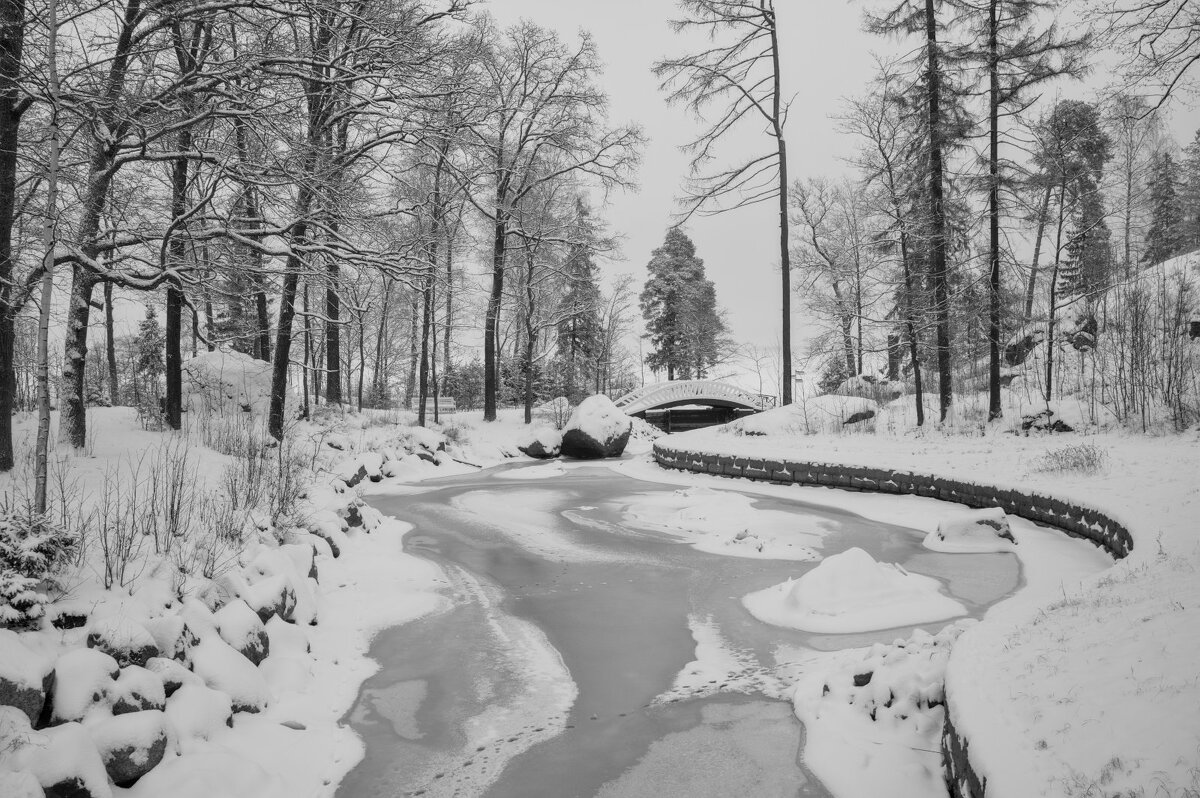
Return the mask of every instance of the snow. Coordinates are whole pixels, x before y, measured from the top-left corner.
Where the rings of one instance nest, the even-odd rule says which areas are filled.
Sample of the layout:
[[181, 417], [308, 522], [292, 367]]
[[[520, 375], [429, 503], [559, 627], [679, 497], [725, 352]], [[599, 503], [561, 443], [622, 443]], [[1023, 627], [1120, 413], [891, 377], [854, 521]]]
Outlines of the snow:
[[185, 407], [192, 412], [220, 412], [235, 418], [245, 410], [261, 417], [269, 409], [272, 364], [234, 351], [204, 352], [183, 362], [183, 395]]
[[173, 741], [182, 750], [188, 750], [192, 741], [210, 739], [226, 728], [226, 723], [232, 713], [230, 695], [199, 684], [185, 684], [172, 695], [166, 705], [165, 716]]
[[987, 508], [965, 512], [955, 517], [941, 521], [936, 531], [928, 533], [924, 541], [924, 546], [931, 550], [944, 553], [981, 553], [1013, 551], [1015, 545], [1007, 516], [1001, 508]]
[[751, 497], [741, 493], [702, 486], [680, 489], [671, 494], [659, 492], [640, 495], [621, 502], [625, 523], [631, 527], [665, 531], [685, 541], [695, 549], [715, 554], [758, 559], [777, 559], [801, 561], [820, 560], [819, 548], [825, 535], [838, 530], [836, 522], [798, 511], [790, 512], [760, 509]]
[[212, 636], [204, 638], [191, 652], [193, 671], [211, 688], [222, 691], [230, 696], [235, 707], [253, 711], [260, 711], [269, 703], [270, 697], [266, 682], [262, 675], [251, 662], [220, 639]]
[[[1180, 708], [1200, 705], [1200, 684], [1194, 679], [1200, 636], [1195, 573], [1200, 563], [1194, 520], [1200, 513], [1200, 432], [1146, 436], [1117, 430], [1067, 435], [1011, 435], [1004, 432], [1021, 421], [1012, 404], [1021, 397], [1005, 392], [1005, 421], [987, 426], [985, 406], [977, 397], [957, 397], [954, 425], [911, 429], [911, 396], [885, 406], [871, 428], [813, 435], [778, 425], [772, 437], [743, 436], [721, 428], [671, 435], [665, 445], [697, 452], [870, 467], [965, 479], [1092, 506], [1126, 525], [1135, 539], [1132, 555], [1118, 563], [1087, 544], [1010, 516], [1024, 584], [1013, 597], [990, 608], [983, 621], [957, 640], [948, 666], [946, 688], [955, 724], [969, 738], [971, 757], [988, 779], [988, 795], [1009, 796], [1135, 792], [1148, 786], [1170, 795], [1196, 789], [1198, 715]], [[777, 486], [738, 481], [738, 487], [761, 495], [786, 495], [935, 533], [940, 522], [963, 514], [963, 509], [929, 499], [844, 492], [817, 487]], [[680, 484], [721, 485], [727, 480], [690, 474], [672, 474], [634, 461], [617, 466], [625, 473]], [[1065, 446], [1093, 446], [1105, 464], [1099, 469], [1048, 468]], [[896, 791], [894, 768], [874, 771], [874, 795]], [[808, 728], [809, 751], [834, 730]], [[848, 757], [842, 769], [861, 768], [863, 761]], [[924, 747], [937, 748], [936, 734]]]
[[854, 547], [824, 559], [820, 564], [800, 577], [745, 596], [742, 604], [759, 620], [779, 626], [821, 633], [840, 634], [870, 631], [927, 623], [965, 614], [967, 610], [960, 603], [940, 592], [941, 583], [935, 578], [909, 573], [896, 564], [876, 562], [865, 550]]
[[582, 400], [572, 413], [563, 430], [577, 429], [598, 442], [603, 443], [626, 433], [632, 428], [630, 418], [615, 406], [608, 397], [601, 395], [593, 395]]
[[741, 419], [725, 426], [731, 434], [755, 437], [790, 435], [810, 435], [822, 432], [836, 432], [844, 427], [846, 421], [857, 414], [876, 414], [880, 406], [874, 401], [863, 397], [836, 395], [823, 395], [803, 399], [796, 403], [776, 408]]
[[942, 684], [953, 641], [975, 621], [965, 620], [945, 627], [935, 635], [917, 629], [909, 639], [862, 649], [850, 649], [813, 658], [806, 662], [792, 694], [796, 714], [807, 731], [804, 761], [827, 789], [840, 798], [869, 798], [884, 794], [898, 798], [924, 798], [945, 793], [940, 754], [936, 747], [944, 713]]
[[0, 678], [19, 688], [32, 688], [41, 691], [43, 675], [49, 670], [44, 659], [28, 649], [22, 642], [19, 635], [9, 629], [0, 629]]
[[44, 798], [44, 793], [35, 776], [31, 773], [24, 771], [0, 771], [0, 794], [8, 798]]
[[126, 616], [116, 615], [99, 619], [90, 624], [88, 636], [96, 641], [98, 647], [112, 654], [122, 662], [130, 662], [130, 657], [140, 650], [147, 648], [157, 649], [154, 637], [145, 628]]
[[58, 720], [77, 721], [83, 718], [96, 707], [105, 705], [119, 671], [117, 662], [110, 656], [96, 649], [79, 648], [69, 651], [60, 657], [55, 664], [55, 687], [53, 691], [53, 717]]
[[244, 601], [234, 600], [222, 607], [214, 616], [221, 639], [236, 651], [243, 651], [249, 646], [257, 643], [265, 632], [265, 628], [258, 616]]
[[140, 708], [163, 708], [166, 698], [162, 677], [149, 669], [133, 665], [121, 669], [115, 684], [111, 687], [109, 695], [114, 705], [122, 701], [127, 705]]
[[183, 757], [169, 757], [123, 794], [129, 798], [158, 798], [169, 795], [173, 798], [256, 798], [287, 795], [285, 786], [250, 757], [224, 746], [214, 744], [193, 750]]
[[144, 764], [150, 749], [158, 740], [166, 738], [166, 718], [163, 712], [158, 710], [148, 710], [128, 713], [104, 719], [87, 727], [90, 735], [100, 753], [103, 760], [107, 761], [114, 754], [126, 748], [132, 748], [131, 761], [135, 764]]
[[42, 730], [39, 734], [39, 739], [20, 749], [12, 758], [16, 770], [25, 770], [32, 774], [44, 789], [71, 779], [78, 779], [92, 798], [112, 798], [112, 792], [101, 756], [91, 737], [82, 725], [76, 722], [70, 722]]

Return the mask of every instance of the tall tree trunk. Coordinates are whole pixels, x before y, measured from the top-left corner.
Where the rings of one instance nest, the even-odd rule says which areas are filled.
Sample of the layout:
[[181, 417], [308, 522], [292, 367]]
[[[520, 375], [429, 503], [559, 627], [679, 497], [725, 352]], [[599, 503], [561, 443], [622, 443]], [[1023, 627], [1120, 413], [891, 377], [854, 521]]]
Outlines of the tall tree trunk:
[[945, 422], [950, 412], [953, 397], [950, 349], [950, 317], [946, 247], [946, 227], [944, 201], [943, 146], [940, 116], [940, 70], [935, 9], [935, 0], [925, 0], [925, 21], [927, 41], [929, 154], [929, 189], [931, 232], [931, 274], [934, 295], [939, 386], [939, 420]]
[[292, 225], [291, 236], [292, 244], [286, 262], [281, 297], [272, 373], [270, 406], [268, 416], [268, 433], [277, 440], [282, 440], [284, 434], [286, 397], [292, 337], [292, 325], [295, 313], [295, 302], [299, 277], [303, 264], [296, 246], [305, 241], [307, 234], [307, 218], [311, 205], [311, 192], [305, 184], [300, 183], [297, 212], [298, 221]]
[[303, 416], [306, 420], [311, 418], [310, 391], [310, 374], [312, 363], [312, 342], [311, 319], [309, 312], [309, 286], [307, 278], [303, 287], [302, 302], [304, 343], [302, 377], [303, 411]]
[[413, 293], [410, 303], [409, 334], [409, 361], [405, 392], [405, 406], [410, 409], [414, 407], [413, 403], [417, 388], [417, 376], [420, 359], [421, 293]]
[[1043, 238], [1045, 234], [1045, 228], [1048, 220], [1049, 204], [1052, 189], [1052, 185], [1047, 185], [1042, 200], [1038, 217], [1037, 230], [1034, 245], [1034, 250], [1029, 277], [1026, 288], [1024, 321], [1028, 322], [1032, 316], [1036, 285], [1036, 281]]
[[106, 355], [108, 378], [109, 399], [111, 404], [115, 406], [120, 404], [120, 394], [118, 369], [115, 340], [115, 330], [113, 300], [113, 286], [111, 282], [106, 281], [103, 288], [104, 294], [106, 345]]
[[39, 416], [35, 448], [35, 476], [34, 513], [41, 517], [47, 511], [48, 470], [51, 411], [48, 338], [53, 286], [53, 277], [56, 237], [58, 181], [60, 150], [58, 113], [60, 88], [57, 67], [56, 43], [57, 39], [57, 0], [50, 0], [47, 11], [48, 38], [47, 43], [49, 88], [51, 112], [48, 128], [49, 152], [46, 179], [46, 214], [43, 224], [43, 248], [44, 254], [39, 315], [37, 357], [38, 404]]
[[990, 260], [989, 283], [989, 324], [988, 333], [989, 355], [989, 421], [1000, 418], [1002, 414], [1000, 387], [1001, 281], [999, 219], [1000, 215], [999, 198], [1000, 179], [999, 168], [999, 139], [998, 134], [1000, 97], [998, 39], [998, 0], [990, 0], [989, 7], [988, 49], [989, 57], [989, 254]]
[[1044, 398], [1048, 406], [1052, 396], [1057, 294], [1057, 284], [1061, 261], [1063, 228], [1065, 223], [1065, 206], [1066, 178], [1064, 173], [1060, 188], [1057, 226], [1053, 266], [1049, 289], [1049, 306], [1045, 345], [1045, 375]]
[[429, 260], [424, 277], [421, 295], [422, 305], [419, 376], [418, 409], [418, 426], [425, 426], [427, 418], [427, 400], [429, 396], [430, 339], [433, 307], [433, 288], [435, 279], [436, 257], [436, 243], [431, 243], [427, 251]]
[[15, 349], [15, 333], [16, 317], [20, 304], [13, 278], [15, 269], [12, 254], [12, 233], [17, 187], [17, 158], [19, 146], [19, 127], [23, 110], [19, 88], [25, 27], [25, 0], [0, 0], [0, 472], [11, 470], [14, 464], [12, 433], [12, 418], [16, 400]]
[[[326, 352], [326, 400], [328, 404], [341, 404], [343, 400], [341, 385], [341, 333], [339, 283], [339, 267], [332, 258], [327, 265], [328, 284], [326, 288], [325, 306]], [[336, 222], [332, 225], [336, 230]]]
[[452, 370], [451, 351], [451, 341], [453, 317], [453, 235], [447, 226], [445, 246], [446, 254], [446, 269], [445, 274], [446, 280], [443, 331], [443, 365], [441, 378], [444, 382], [449, 379]]
[[[68, 320], [65, 338], [59, 437], [77, 450], [86, 445], [86, 407], [84, 395], [88, 329], [92, 291], [99, 277], [76, 263], [72, 270], [72, 286], [68, 304]], [[108, 140], [96, 140], [92, 145], [77, 234], [82, 254], [89, 262], [95, 260], [101, 249], [99, 245], [100, 219], [116, 169]], [[142, 14], [141, 0], [129, 0], [125, 8], [104, 88], [104, 95], [111, 104], [120, 94], [125, 84], [133, 45], [133, 31]], [[117, 128], [114, 108], [106, 107], [101, 110], [99, 121], [102, 127], [111, 131]]]
[[535, 270], [535, 255], [532, 246], [526, 246], [526, 303], [524, 323], [525, 331], [525, 345], [523, 355], [524, 387], [524, 424], [531, 424], [534, 399], [534, 357], [536, 349], [535, 308], [535, 292], [534, 288]]
[[[177, 278], [167, 280], [165, 327], [165, 341], [166, 423], [172, 429], [181, 430], [182, 396], [182, 375], [181, 332], [184, 298], [181, 285]], [[173, 222], [177, 224], [187, 214], [186, 199], [189, 168], [189, 159], [185, 156], [174, 159], [172, 166], [172, 189], [171, 210]], [[186, 250], [185, 229], [177, 228], [172, 230], [167, 246], [167, 267], [179, 271], [185, 268]], [[192, 132], [186, 127], [179, 132], [177, 140], [178, 153], [186, 153], [192, 148]], [[181, 63], [181, 69], [188, 69], [190, 64]], [[185, 56], [180, 55], [181, 62]]]
[[499, 327], [500, 305], [503, 292], [507, 231], [507, 215], [503, 209], [504, 195], [498, 191], [496, 215], [493, 227], [493, 258], [492, 281], [485, 317], [484, 354], [484, 421], [495, 421], [497, 417], [497, 399], [499, 384], [497, 348], [499, 340]]
[[386, 336], [392, 281], [385, 274], [383, 278], [384, 284], [384, 292], [380, 312], [380, 320], [377, 330], [372, 385], [376, 405], [381, 407], [380, 402], [384, 395], [384, 388], [386, 380], [384, 361], [384, 343]]
[[777, 18], [772, 10], [769, 29], [773, 71], [772, 114], [773, 134], [777, 141], [779, 238], [781, 281], [781, 342], [782, 348], [781, 405], [791, 404], [793, 398], [792, 352], [791, 329], [791, 298], [788, 187], [788, 173], [786, 144], [783, 133], [783, 111], [781, 99], [781, 75], [779, 43], [777, 33]]

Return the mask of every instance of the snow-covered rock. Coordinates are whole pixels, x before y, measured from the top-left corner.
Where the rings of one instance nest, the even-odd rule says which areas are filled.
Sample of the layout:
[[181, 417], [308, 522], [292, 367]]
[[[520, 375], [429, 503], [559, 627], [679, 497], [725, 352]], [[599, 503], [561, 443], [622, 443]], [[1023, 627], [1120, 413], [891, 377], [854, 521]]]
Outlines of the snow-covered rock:
[[153, 636], [140, 624], [128, 617], [118, 615], [95, 620], [89, 628], [87, 639], [87, 647], [97, 649], [112, 656], [122, 666], [131, 664], [143, 666], [149, 658], [160, 655]]
[[876, 562], [867, 551], [855, 547], [829, 557], [797, 580], [791, 580], [745, 596], [742, 603], [756, 618], [770, 624], [813, 632], [830, 634], [864, 632], [927, 623], [965, 614], [966, 610], [960, 603], [940, 593], [938, 579], [910, 573], [895, 564]]
[[159, 656], [168, 659], [183, 659], [186, 655], [187, 650], [199, 640], [196, 634], [187, 626], [184, 614], [171, 614], [145, 621], [142, 625], [151, 635], [159, 652]]
[[947, 553], [979, 553], [1012, 551], [1016, 542], [1011, 531], [1007, 515], [1000, 507], [968, 511], [940, 521], [936, 530], [929, 533], [924, 540], [925, 547], [935, 551]]
[[45, 703], [47, 689], [48, 663], [40, 656], [29, 650], [20, 640], [20, 636], [10, 630], [0, 629], [0, 705], [13, 706], [25, 713], [31, 722], [36, 722]]
[[203, 681], [186, 667], [176, 660], [159, 657], [149, 659], [146, 669], [157, 675], [161, 681], [165, 696], [169, 698], [180, 688], [189, 684], [202, 685]]
[[16, 752], [11, 758], [14, 769], [27, 771], [35, 777], [47, 796], [57, 796], [75, 798], [112, 798], [112, 791], [101, 755], [87, 730], [76, 721], [43, 730], [36, 738]]
[[211, 688], [224, 692], [230, 696], [234, 711], [258, 712], [265, 708], [269, 700], [269, 692], [264, 678], [252, 663], [218, 637], [208, 637], [192, 650], [193, 670]]
[[186, 756], [170, 758], [148, 774], [126, 793], [127, 798], [215, 798], [256, 798], [289, 794], [279, 777], [273, 776], [249, 756], [238, 753], [222, 746], [207, 746]]
[[241, 599], [252, 608], [263, 622], [276, 615], [286, 620], [291, 618], [296, 607], [296, 594], [285, 575], [278, 574], [262, 578], [254, 584], [248, 584], [237, 593]]
[[190, 411], [199, 412], [229, 413], [248, 412], [263, 416], [269, 407], [271, 378], [271, 364], [234, 351], [216, 351], [203, 353], [183, 363], [183, 403]]
[[631, 422], [629, 417], [616, 407], [608, 397], [601, 395], [594, 395], [583, 400], [571, 415], [563, 430], [561, 452], [565, 456], [581, 459], [594, 459], [619, 456], [623, 453], [631, 432]]
[[233, 710], [230, 695], [200, 684], [186, 684], [178, 689], [168, 700], [165, 715], [174, 740], [184, 749], [191, 740], [207, 740], [230, 724]]
[[119, 674], [119, 665], [114, 658], [99, 650], [88, 648], [76, 648], [62, 655], [55, 663], [53, 685], [51, 692], [52, 722], [81, 721], [94, 707], [105, 704]]
[[755, 414], [730, 423], [725, 428], [735, 435], [760, 437], [771, 436], [810, 435], [826, 432], [839, 432], [847, 428], [853, 428], [861, 422], [875, 418], [879, 412], [878, 402], [863, 397], [832, 394], [812, 397], [802, 398], [794, 403]]
[[113, 714], [117, 715], [148, 710], [161, 710], [165, 705], [166, 695], [164, 685], [160, 676], [144, 667], [132, 665], [122, 669], [115, 683], [110, 690]]
[[8, 798], [45, 798], [45, 793], [34, 775], [27, 771], [14, 771], [0, 770], [0, 794]]
[[110, 779], [119, 786], [128, 787], [160, 763], [166, 751], [167, 741], [166, 718], [161, 710], [148, 710], [114, 716], [89, 727], [89, 732], [95, 743]]
[[518, 445], [519, 451], [528, 456], [537, 459], [551, 459], [559, 456], [562, 444], [563, 433], [552, 428], [546, 427], [532, 431], [531, 437], [525, 443]]
[[301, 656], [309, 653], [311, 646], [303, 627], [288, 623], [277, 616], [273, 616], [265, 625], [269, 641], [270, 652], [277, 655], [294, 656]]
[[260, 664], [268, 655], [270, 642], [261, 618], [243, 601], [239, 599], [230, 602], [215, 614], [219, 635], [226, 643], [256, 665]]

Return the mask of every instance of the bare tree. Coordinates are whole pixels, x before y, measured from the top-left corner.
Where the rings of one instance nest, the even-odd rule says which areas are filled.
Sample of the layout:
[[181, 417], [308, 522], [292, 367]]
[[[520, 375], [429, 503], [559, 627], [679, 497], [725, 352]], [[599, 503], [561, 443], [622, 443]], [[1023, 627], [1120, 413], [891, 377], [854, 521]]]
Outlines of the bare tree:
[[[495, 421], [497, 413], [500, 314], [508, 252], [516, 209], [528, 194], [566, 177], [588, 178], [606, 188], [631, 185], [631, 173], [638, 162], [642, 136], [637, 126], [609, 127], [606, 120], [607, 96], [595, 82], [602, 68], [593, 40], [582, 33], [577, 46], [568, 47], [557, 34], [525, 20], [497, 37], [501, 40], [488, 51], [482, 62], [490, 114], [475, 130], [478, 149], [491, 193], [489, 200], [473, 197], [472, 204], [483, 214], [492, 230], [492, 269], [484, 329], [484, 420]], [[554, 162], [554, 169], [538, 169], [538, 165]]]
[[[788, 218], [789, 213], [787, 152], [784, 131], [788, 109], [781, 96], [780, 48], [774, 0], [681, 0], [680, 5], [689, 16], [671, 22], [676, 32], [701, 31], [712, 44], [701, 52], [657, 62], [653, 68], [671, 102], [684, 105], [702, 118], [711, 106], [719, 109], [706, 129], [683, 149], [692, 154], [691, 169], [692, 180], [681, 199], [684, 222], [696, 213], [716, 214], [766, 201], [777, 200], [781, 280], [782, 404], [792, 402], [791, 307], [791, 274]], [[709, 164], [716, 156], [717, 145], [744, 121], [764, 123], [773, 146], [727, 168], [709, 171]]]

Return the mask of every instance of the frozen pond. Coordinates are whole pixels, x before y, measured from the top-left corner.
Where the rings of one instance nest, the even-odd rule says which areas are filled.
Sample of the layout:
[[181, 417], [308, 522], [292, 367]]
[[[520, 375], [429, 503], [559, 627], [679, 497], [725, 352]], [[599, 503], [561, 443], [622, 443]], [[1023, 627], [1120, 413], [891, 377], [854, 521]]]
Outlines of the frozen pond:
[[[347, 720], [365, 740], [365, 759], [343, 782], [337, 795], [347, 798], [412, 795], [506, 798], [593, 796], [788, 796], [828, 794], [799, 762], [803, 731], [782, 695], [799, 665], [795, 652], [862, 646], [907, 635], [913, 627], [853, 635], [816, 635], [761, 623], [744, 610], [741, 597], [805, 573], [818, 559], [858, 545], [878, 560], [941, 579], [944, 589], [976, 616], [1019, 586], [1019, 567], [1013, 554], [939, 555], [923, 549], [918, 532], [795, 501], [747, 496], [732, 489], [690, 498], [675, 487], [636, 480], [605, 469], [521, 465], [423, 484], [417, 494], [372, 496], [372, 505], [417, 527], [405, 537], [406, 550], [442, 564], [454, 586], [455, 608], [379, 635], [370, 651], [382, 669], [366, 682]], [[687, 536], [672, 523], [700, 528], [703, 536]], [[751, 533], [772, 528], [765, 548]]]

